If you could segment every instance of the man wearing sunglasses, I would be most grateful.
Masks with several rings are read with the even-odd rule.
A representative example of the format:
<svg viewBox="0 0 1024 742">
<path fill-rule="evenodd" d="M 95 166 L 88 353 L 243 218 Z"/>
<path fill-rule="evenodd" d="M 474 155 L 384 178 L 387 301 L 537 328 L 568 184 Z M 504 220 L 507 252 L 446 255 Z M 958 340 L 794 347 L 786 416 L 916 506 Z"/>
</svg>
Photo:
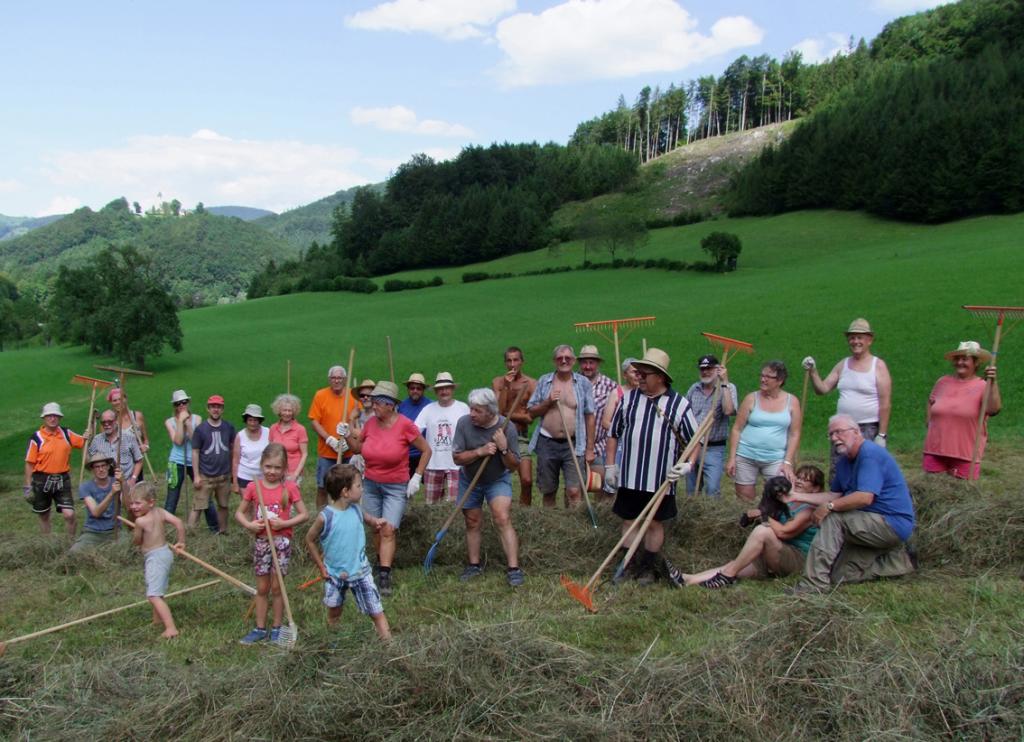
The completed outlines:
<svg viewBox="0 0 1024 742">
<path fill-rule="evenodd" d="M 554 350 L 553 356 L 555 371 L 541 376 L 529 401 L 530 418 L 541 418 L 541 423 L 535 428 L 528 451 L 537 455 L 537 485 L 543 497 L 544 507 L 555 507 L 560 473 L 565 483 L 565 505 L 576 507 L 582 502 L 582 484 L 579 480 L 572 458 L 576 456 L 581 470 L 595 459 L 595 418 L 596 406 L 592 384 L 583 375 L 572 371 L 576 361 L 574 349 L 568 345 L 559 345 Z"/>
</svg>

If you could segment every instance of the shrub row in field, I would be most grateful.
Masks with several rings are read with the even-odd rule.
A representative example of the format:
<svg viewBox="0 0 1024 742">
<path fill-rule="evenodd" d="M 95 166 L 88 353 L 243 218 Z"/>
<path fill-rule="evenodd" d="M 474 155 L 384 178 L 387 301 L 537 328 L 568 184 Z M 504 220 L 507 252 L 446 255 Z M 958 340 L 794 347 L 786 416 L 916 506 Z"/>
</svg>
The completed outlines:
<svg viewBox="0 0 1024 742">
<path fill-rule="evenodd" d="M 715 265 L 702 261 L 691 262 L 672 260 L 666 258 L 648 259 L 627 258 L 614 260 L 609 262 L 597 262 L 585 261 L 577 266 L 564 266 L 554 267 L 517 273 L 506 272 L 500 273 L 489 273 L 481 271 L 470 271 L 462 274 L 462 283 L 469 283 L 489 280 L 550 274 L 584 270 L 600 270 L 626 268 L 652 269 L 679 272 L 688 270 L 702 272 L 717 272 Z"/>
</svg>

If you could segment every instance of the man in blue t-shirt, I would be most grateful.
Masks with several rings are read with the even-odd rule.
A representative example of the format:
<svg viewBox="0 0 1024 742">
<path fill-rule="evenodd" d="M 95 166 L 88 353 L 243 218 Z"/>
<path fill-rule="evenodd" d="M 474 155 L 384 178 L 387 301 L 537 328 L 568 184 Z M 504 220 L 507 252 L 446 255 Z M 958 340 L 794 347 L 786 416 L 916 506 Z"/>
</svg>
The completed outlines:
<svg viewBox="0 0 1024 742">
<path fill-rule="evenodd" d="M 915 525 L 915 513 L 907 484 L 897 463 L 886 449 L 864 438 L 858 425 L 847 415 L 839 414 L 830 418 L 828 431 L 839 457 L 830 492 L 817 495 L 801 494 L 798 499 L 818 505 L 813 518 L 821 527 L 810 548 L 805 567 L 805 578 L 795 589 L 799 591 L 820 591 L 844 582 L 851 583 L 882 577 L 899 576 L 913 571 L 914 567 L 906 545 Z"/>
<path fill-rule="evenodd" d="M 406 383 L 408 397 L 400 402 L 397 408 L 398 412 L 414 422 L 422 410 L 434 401 L 425 395 L 426 381 L 422 373 L 412 373 Z M 421 454 L 420 450 L 414 446 L 409 446 L 409 468 L 410 476 L 416 472 Z"/>
</svg>

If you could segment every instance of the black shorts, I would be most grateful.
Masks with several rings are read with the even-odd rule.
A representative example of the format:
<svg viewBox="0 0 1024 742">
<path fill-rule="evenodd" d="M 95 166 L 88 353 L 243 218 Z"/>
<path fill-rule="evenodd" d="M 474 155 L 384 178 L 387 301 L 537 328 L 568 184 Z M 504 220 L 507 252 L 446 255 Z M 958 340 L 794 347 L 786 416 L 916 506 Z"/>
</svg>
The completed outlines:
<svg viewBox="0 0 1024 742">
<path fill-rule="evenodd" d="M 51 505 L 59 511 L 65 509 L 73 511 L 74 507 L 71 485 L 71 479 L 68 472 L 52 475 L 39 472 L 34 472 L 31 477 L 32 493 L 33 497 L 31 502 L 33 511 L 38 514 L 47 513 L 51 511 Z"/>
<path fill-rule="evenodd" d="M 619 488 L 613 507 L 613 512 L 624 520 L 636 520 L 655 493 L 623 488 Z M 662 500 L 654 516 L 655 521 L 664 521 L 674 518 L 677 514 L 676 497 L 668 493 Z"/>
</svg>

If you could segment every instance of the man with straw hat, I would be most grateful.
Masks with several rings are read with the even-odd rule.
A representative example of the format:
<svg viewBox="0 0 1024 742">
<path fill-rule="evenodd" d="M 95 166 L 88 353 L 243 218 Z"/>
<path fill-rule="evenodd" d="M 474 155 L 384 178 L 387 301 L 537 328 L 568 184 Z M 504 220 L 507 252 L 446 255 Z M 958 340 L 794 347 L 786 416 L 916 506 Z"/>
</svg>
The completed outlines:
<svg viewBox="0 0 1024 742">
<path fill-rule="evenodd" d="M 420 372 L 413 372 L 405 383 L 408 396 L 398 404 L 397 411 L 415 423 L 419 413 L 434 401 L 425 395 L 426 385 L 425 377 Z M 410 447 L 409 454 L 409 470 L 410 476 L 416 471 L 420 458 L 420 451 L 414 447 Z"/>
<path fill-rule="evenodd" d="M 554 349 L 553 358 L 556 370 L 541 377 L 529 402 L 530 417 L 542 419 L 533 434 L 528 451 L 537 455 L 537 481 L 546 507 L 554 507 L 561 474 L 565 482 L 565 506 L 578 506 L 582 500 L 582 489 L 587 483 L 578 481 L 577 466 L 581 469 L 594 461 L 595 423 L 595 404 L 592 385 L 584 376 L 573 371 L 576 360 L 574 349 L 568 345 L 559 345 Z M 578 463 L 573 465 L 573 457 L 577 457 Z"/>
<path fill-rule="evenodd" d="M 865 439 L 873 441 L 884 448 L 887 442 L 891 405 L 892 383 L 889 371 L 884 361 L 871 353 L 874 335 L 868 320 L 856 317 L 850 324 L 845 334 L 851 355 L 838 362 L 824 379 L 819 376 L 814 357 L 804 357 L 802 365 L 807 372 L 817 395 L 824 395 L 838 388 L 837 414 L 847 414 L 856 421 Z M 834 472 L 839 455 L 834 446 L 831 453 L 830 470 Z"/>
<path fill-rule="evenodd" d="M 423 482 L 426 502 L 431 505 L 445 499 L 453 503 L 457 499 L 460 468 L 455 463 L 452 456 L 452 445 L 457 422 L 470 412 L 469 405 L 453 398 L 456 385 L 450 372 L 443 371 L 437 374 L 433 388 L 438 399 L 421 410 L 415 421 L 431 450 L 431 455 L 423 476 Z"/>
<path fill-rule="evenodd" d="M 595 441 L 594 445 L 595 461 L 589 466 L 603 476 L 604 470 L 604 459 L 608 429 L 603 424 L 606 408 L 610 400 L 614 399 L 618 391 L 618 384 L 612 379 L 600 372 L 600 366 L 604 359 L 600 355 L 595 345 L 584 345 L 581 349 L 578 358 L 581 373 L 592 384 L 595 401 Z"/>
<path fill-rule="evenodd" d="M 631 563 L 632 575 L 642 584 L 650 584 L 661 574 L 669 574 L 674 570 L 661 555 L 664 538 L 663 522 L 675 517 L 677 510 L 674 488 L 677 480 L 689 474 L 696 451 L 691 454 L 690 461 L 676 463 L 698 426 L 687 399 L 671 388 L 672 378 L 668 370 L 671 357 L 663 351 L 652 347 L 633 365 L 640 378 L 639 388 L 627 391 L 613 418 L 606 449 L 605 479 L 609 486 L 618 490 L 612 511 L 623 520 L 623 532 L 629 529 L 666 479 L 674 482 L 661 502 L 644 536 L 639 558 Z M 622 449 L 621 467 L 616 464 L 616 453 Z M 623 544 L 624 552 L 632 544 Z"/>
<path fill-rule="evenodd" d="M 491 386 L 498 400 L 499 412 L 513 422 L 517 429 L 520 451 L 525 451 L 530 442 L 529 429 L 532 419 L 529 410 L 529 401 L 536 387 L 536 380 L 522 372 L 524 361 L 523 351 L 518 346 L 509 346 L 504 353 L 505 374 L 493 378 Z M 533 472 L 532 458 L 528 455 L 522 455 L 520 461 L 518 472 L 520 480 L 520 492 L 519 501 L 521 505 L 530 506 L 532 502 Z M 510 409 L 517 398 L 520 399 L 515 409 Z"/>
<path fill-rule="evenodd" d="M 25 458 L 23 494 L 39 517 L 41 532 L 48 535 L 51 531 L 50 515 L 51 505 L 63 516 L 69 537 L 75 537 L 77 523 L 71 491 L 70 460 L 72 448 L 83 448 L 87 439 L 60 425 L 63 415 L 60 405 L 55 402 L 44 404 L 40 416 L 44 423 L 30 438 Z"/>
<path fill-rule="evenodd" d="M 324 478 L 328 470 L 338 462 L 338 449 L 344 446 L 343 437 L 336 437 L 339 423 L 351 423 L 358 414 L 361 406 L 357 399 L 348 389 L 347 383 L 348 379 L 347 372 L 343 366 L 335 365 L 328 370 L 328 386 L 320 389 L 316 392 L 308 410 L 308 417 L 317 437 L 316 502 L 317 512 L 327 504 L 327 496 L 324 486 Z M 348 418 L 344 420 L 346 408 L 348 412 Z"/>
<path fill-rule="evenodd" d="M 82 532 L 69 550 L 70 553 L 79 553 L 114 541 L 114 531 L 116 508 L 116 499 L 121 493 L 120 483 L 117 479 L 114 458 L 101 455 L 90 455 L 86 463 L 93 475 L 93 479 L 81 483 L 78 490 L 78 496 L 85 507 L 86 516 Z"/>
</svg>

